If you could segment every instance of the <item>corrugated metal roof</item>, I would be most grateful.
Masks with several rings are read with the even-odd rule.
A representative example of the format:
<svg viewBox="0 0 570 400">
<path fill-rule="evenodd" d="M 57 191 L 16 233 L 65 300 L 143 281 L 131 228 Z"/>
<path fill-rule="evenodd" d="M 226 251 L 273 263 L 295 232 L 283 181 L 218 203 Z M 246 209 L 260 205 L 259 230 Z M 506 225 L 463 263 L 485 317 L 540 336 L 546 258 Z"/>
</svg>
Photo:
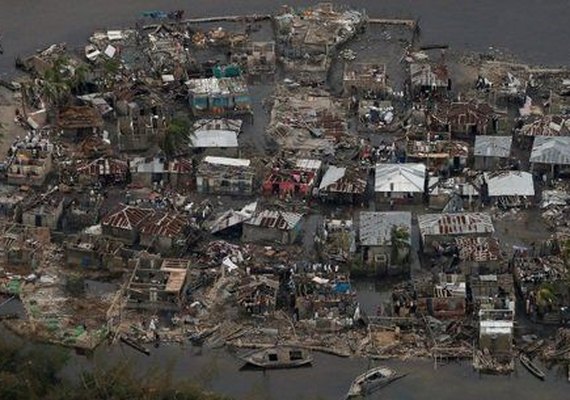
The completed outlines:
<svg viewBox="0 0 570 400">
<path fill-rule="evenodd" d="M 261 227 L 274 228 L 282 230 L 293 230 L 301 220 L 304 215 L 297 213 L 291 212 L 264 210 L 245 223 Z"/>
<path fill-rule="evenodd" d="M 523 171 L 503 171 L 496 173 L 485 173 L 485 177 L 488 187 L 488 193 L 490 197 L 503 196 L 534 196 L 535 194 L 533 177 L 530 173 Z"/>
<path fill-rule="evenodd" d="M 208 156 L 204 158 L 204 162 L 212 164 L 232 166 L 243 167 L 249 167 L 252 162 L 248 159 L 240 159 L 236 158 L 220 157 Z"/>
<path fill-rule="evenodd" d="M 242 77 L 220 78 L 210 77 L 212 78 L 204 78 L 192 79 L 186 82 L 189 92 L 198 95 L 218 95 L 241 94 L 247 94 L 247 85 Z"/>
<path fill-rule="evenodd" d="M 480 135 L 475 138 L 474 156 L 494 157 L 507 158 L 510 156 L 512 142 L 512 136 L 488 136 Z"/>
<path fill-rule="evenodd" d="M 424 186 L 426 171 L 426 165 L 419 163 L 408 163 L 406 164 L 377 164 L 375 172 L 375 192 L 390 192 L 419 193 L 424 192 Z"/>
<path fill-rule="evenodd" d="M 333 184 L 345 176 L 346 168 L 333 166 L 330 166 L 325 173 L 323 177 L 319 186 L 320 190 L 325 188 Z"/>
<path fill-rule="evenodd" d="M 319 160 L 313 159 L 297 159 L 295 164 L 298 169 L 310 171 L 316 171 L 320 169 L 322 164 L 323 163 Z"/>
<path fill-rule="evenodd" d="M 373 246 L 390 245 L 392 238 L 392 231 L 393 227 L 399 227 L 405 229 L 410 234 L 407 242 L 411 245 L 412 212 L 395 212 L 361 212 L 359 219 L 359 234 L 361 246 Z"/>
<path fill-rule="evenodd" d="M 212 130 L 217 131 L 217 130 L 240 132 L 242 127 L 243 121 L 239 119 L 215 118 L 210 119 L 201 119 L 194 122 L 193 127 L 194 131 L 210 131 Z"/>
<path fill-rule="evenodd" d="M 200 131 L 194 132 L 191 136 L 191 147 L 198 148 L 218 147 L 227 148 L 231 148 L 238 147 L 238 143 L 237 136 L 236 132 L 232 131 L 227 131 L 221 130 L 217 131 L 213 130 L 207 131 Z"/>
<path fill-rule="evenodd" d="M 418 224 L 422 237 L 429 235 L 450 235 L 477 234 L 494 233 L 494 228 L 490 214 L 484 213 L 458 213 L 450 214 L 446 214 L 428 214 L 418 215 Z"/>
<path fill-rule="evenodd" d="M 534 142 L 530 158 L 530 163 L 540 163 L 558 165 L 570 165 L 570 137 L 554 137 L 538 136 L 534 138 Z"/>
</svg>

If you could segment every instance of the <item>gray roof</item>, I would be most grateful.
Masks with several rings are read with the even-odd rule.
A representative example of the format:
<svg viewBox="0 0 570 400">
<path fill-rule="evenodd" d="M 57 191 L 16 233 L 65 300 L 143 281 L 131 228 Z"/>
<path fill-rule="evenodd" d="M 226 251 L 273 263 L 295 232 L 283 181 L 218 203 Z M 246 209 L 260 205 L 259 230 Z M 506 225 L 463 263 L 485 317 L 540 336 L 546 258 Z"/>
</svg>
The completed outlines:
<svg viewBox="0 0 570 400">
<path fill-rule="evenodd" d="M 396 226 L 406 229 L 410 234 L 407 242 L 411 245 L 411 238 L 412 216 L 411 212 L 395 212 L 361 212 L 359 220 L 359 232 L 360 242 L 362 246 L 375 246 L 390 245 L 392 237 L 392 229 Z"/>
<path fill-rule="evenodd" d="M 512 141 L 512 136 L 484 136 L 480 135 L 475 138 L 474 156 L 494 157 L 507 158 L 510 156 Z"/>
<path fill-rule="evenodd" d="M 214 147 L 229 148 L 233 148 L 238 147 L 238 142 L 237 135 L 234 131 L 214 130 L 208 131 L 200 131 L 194 132 L 191 136 L 191 147 L 198 148 L 209 148 Z"/>
<path fill-rule="evenodd" d="M 346 172 L 346 168 L 333 166 L 330 166 L 327 170 L 322 179 L 319 188 L 321 190 L 333 184 L 344 177 Z"/>
<path fill-rule="evenodd" d="M 530 163 L 538 163 L 558 165 L 570 165 L 570 137 L 556 137 L 538 136 L 534 138 L 534 142 L 530 158 Z"/>
<path fill-rule="evenodd" d="M 488 187 L 488 193 L 490 197 L 503 196 L 534 196 L 535 194 L 533 177 L 531 173 L 523 171 L 502 171 L 494 173 L 486 173 L 485 177 Z"/>
<path fill-rule="evenodd" d="M 418 215 L 418 224 L 422 238 L 428 235 L 452 235 L 477 234 L 494 233 L 494 228 L 490 214 L 484 213 L 454 213 L 452 214 L 430 214 Z"/>
</svg>

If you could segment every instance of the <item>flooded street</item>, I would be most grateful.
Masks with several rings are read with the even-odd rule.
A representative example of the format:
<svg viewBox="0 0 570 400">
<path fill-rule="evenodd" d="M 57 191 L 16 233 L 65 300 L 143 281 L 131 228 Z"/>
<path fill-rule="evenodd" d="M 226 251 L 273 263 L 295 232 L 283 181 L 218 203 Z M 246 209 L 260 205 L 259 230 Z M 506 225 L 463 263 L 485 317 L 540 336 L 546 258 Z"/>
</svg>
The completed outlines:
<svg viewBox="0 0 570 400">
<path fill-rule="evenodd" d="M 515 399 L 519 400 L 570 399 L 566 370 L 548 369 L 545 383 L 537 380 L 517 362 L 515 372 L 509 376 L 478 375 L 469 362 L 449 363 L 435 367 L 432 360 L 375 361 L 359 358 L 342 358 L 315 352 L 313 367 L 275 371 L 244 370 L 242 361 L 228 350 L 193 347 L 188 343 L 178 344 L 163 344 L 155 348 L 149 345 L 150 357 L 142 354 L 123 344 L 100 346 L 91 356 L 80 356 L 72 352 L 62 375 L 73 380 L 83 368 L 104 367 L 127 361 L 141 378 L 149 371 L 159 370 L 170 376 L 173 382 L 195 382 L 210 390 L 238 399 L 342 399 L 354 377 L 371 367 L 382 364 L 409 375 L 368 398 L 373 399 Z M 453 50 L 496 51 L 512 54 L 526 62 L 554 66 L 570 63 L 567 40 L 570 36 L 570 0 L 506 0 L 499 2 L 495 0 L 395 0 L 367 1 L 347 3 L 356 8 L 365 8 L 369 16 L 414 18 L 420 19 L 422 44 L 448 44 Z M 0 57 L 0 78 L 4 79 L 14 74 L 14 59 L 54 43 L 66 42 L 72 48 L 80 49 L 93 31 L 132 26 L 139 20 L 142 11 L 184 9 L 188 18 L 204 16 L 263 13 L 274 12 L 280 3 L 263 0 L 248 0 L 200 2 L 193 0 L 93 0 L 89 2 L 74 0 L 0 0 L 0 42 L 5 52 Z M 537 214 L 529 222 L 515 213 L 504 216 L 497 224 L 497 234 L 506 248 L 514 246 L 530 246 L 549 233 Z M 272 147 L 262 128 L 268 124 L 269 116 L 264 102 L 253 104 L 255 123 L 245 125 L 242 138 L 245 149 L 261 153 Z M 362 310 L 373 315 L 381 302 L 389 301 L 393 281 L 360 280 L 354 283 Z M 117 291 L 118 284 L 87 280 L 87 294 L 95 299 Z M 309 217 L 305 227 L 304 248 L 313 249 L 315 233 L 322 222 L 323 215 L 315 214 Z M 252 87 L 253 97 L 261 99 L 270 98 L 273 86 L 265 82 Z M 7 302 L 0 310 L 0 314 L 22 314 L 24 309 L 18 300 Z M 386 56 L 401 62 L 396 49 L 385 49 Z M 0 325 L 0 335 L 16 341 L 20 341 Z M 420 268 L 417 254 L 412 254 L 412 271 Z M 414 222 L 414 248 L 418 248 L 418 227 Z M 305 5 L 309 2 L 293 0 L 287 3 L 292 6 Z M 365 44 L 356 42 L 354 50 L 366 49 Z M 28 342 L 28 346 L 45 346 Z"/>
</svg>

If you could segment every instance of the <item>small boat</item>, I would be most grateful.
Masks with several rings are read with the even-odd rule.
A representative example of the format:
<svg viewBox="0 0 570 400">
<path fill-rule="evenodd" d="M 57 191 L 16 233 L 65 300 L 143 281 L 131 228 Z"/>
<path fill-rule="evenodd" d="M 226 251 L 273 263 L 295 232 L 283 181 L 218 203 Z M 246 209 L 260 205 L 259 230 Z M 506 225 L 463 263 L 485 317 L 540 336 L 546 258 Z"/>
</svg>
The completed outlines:
<svg viewBox="0 0 570 400">
<path fill-rule="evenodd" d="M 397 373 L 397 372 L 389 368 L 380 366 L 380 367 L 373 368 L 355 378 L 347 394 L 346 399 L 349 399 L 357 397 L 366 396 L 405 376 Z"/>
<path fill-rule="evenodd" d="M 537 367 L 527 355 L 523 353 L 519 354 L 519 359 L 522 365 L 532 374 L 539 379 L 544 380 L 546 375 L 545 374 L 541 369 Z"/>
<path fill-rule="evenodd" d="M 312 364 L 312 357 L 307 350 L 295 347 L 285 346 L 279 346 L 252 352 L 240 358 L 252 366 L 267 369 L 275 369 L 294 368 Z"/>
</svg>

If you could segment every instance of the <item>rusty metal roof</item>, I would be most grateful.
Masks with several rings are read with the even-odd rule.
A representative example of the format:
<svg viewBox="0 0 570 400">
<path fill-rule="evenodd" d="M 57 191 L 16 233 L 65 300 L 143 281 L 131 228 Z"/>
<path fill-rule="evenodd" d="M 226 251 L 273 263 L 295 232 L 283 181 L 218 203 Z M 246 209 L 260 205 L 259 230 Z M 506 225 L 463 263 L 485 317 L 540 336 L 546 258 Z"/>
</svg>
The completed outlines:
<svg viewBox="0 0 570 400">
<path fill-rule="evenodd" d="M 169 237 L 171 238 L 182 234 L 188 225 L 188 221 L 187 218 L 180 214 L 156 212 L 141 224 L 140 230 L 141 234 L 164 237 Z"/>
<path fill-rule="evenodd" d="M 292 230 L 297 226 L 304 215 L 297 213 L 291 212 L 264 210 L 245 223 L 251 225 L 268 228 L 273 228 L 281 230 Z"/>
<path fill-rule="evenodd" d="M 430 235 L 452 235 L 479 234 L 494 233 L 494 228 L 493 223 L 490 215 L 486 213 L 455 213 L 453 214 L 426 214 L 418 216 L 418 224 L 422 237 Z"/>
<path fill-rule="evenodd" d="M 141 208 L 127 205 L 117 212 L 105 216 L 102 220 L 102 225 L 126 230 L 132 230 L 142 224 L 146 220 L 152 216 L 155 212 L 154 210 L 146 208 Z"/>
</svg>

